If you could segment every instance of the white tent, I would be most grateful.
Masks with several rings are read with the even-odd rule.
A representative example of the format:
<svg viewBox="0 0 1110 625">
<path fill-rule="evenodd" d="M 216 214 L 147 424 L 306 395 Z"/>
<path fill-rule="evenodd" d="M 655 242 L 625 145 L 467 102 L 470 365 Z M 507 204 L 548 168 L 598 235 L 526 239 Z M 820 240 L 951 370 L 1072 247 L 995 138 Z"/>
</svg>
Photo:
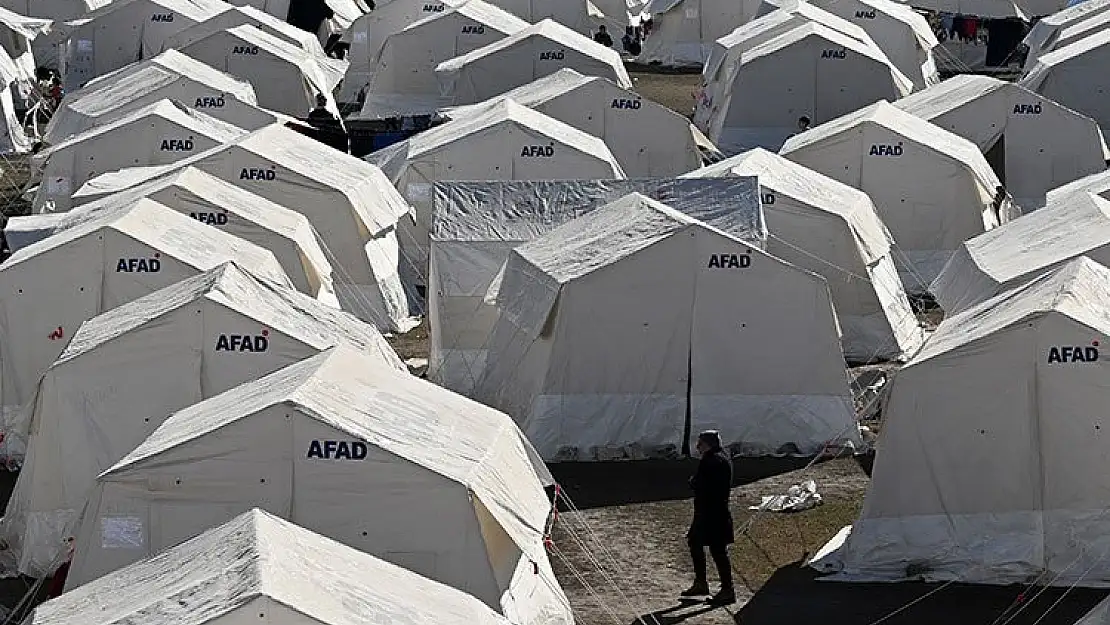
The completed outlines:
<svg viewBox="0 0 1110 625">
<path fill-rule="evenodd" d="M 558 23 L 548 19 L 508 37 L 469 53 L 441 63 L 436 69 L 442 95 L 455 105 L 471 104 L 488 99 L 564 68 L 571 68 L 582 74 L 608 78 L 623 88 L 631 88 L 632 84 L 618 53 Z"/>
<path fill-rule="evenodd" d="M 1097 194 L 1105 199 L 1110 199 L 1110 171 L 1106 171 L 1087 176 L 1049 191 L 1046 197 L 1047 204 L 1055 204 L 1064 198 L 1078 192 L 1085 192 Z"/>
<path fill-rule="evenodd" d="M 767 235 L 759 199 L 758 184 L 754 177 L 700 179 L 670 178 L 662 179 L 436 183 L 435 188 L 435 207 L 429 251 L 428 314 L 430 323 L 428 379 L 457 392 L 469 394 L 484 370 L 491 332 L 498 315 L 497 307 L 484 299 L 490 286 L 515 246 L 531 241 L 580 216 L 636 191 L 652 198 L 665 198 L 671 207 L 761 248 Z"/>
<path fill-rule="evenodd" d="M 76 531 L 74 525 L 97 476 L 144 441 L 171 413 L 315 355 L 343 342 L 365 353 L 365 362 L 406 373 L 404 365 L 373 326 L 286 288 L 259 280 L 230 262 L 113 309 L 85 322 L 53 365 L 43 375 L 27 407 L 20 435 L 31 433 L 25 463 L 1 522 L 0 531 L 19 570 L 36 577 L 52 569 L 66 537 Z M 92 559 L 96 566 L 112 565 L 110 557 Z"/>
<path fill-rule="evenodd" d="M 600 21 L 601 16 L 592 10 L 591 3 L 587 0 L 491 0 L 491 3 L 513 14 L 527 22 L 533 24 L 550 19 L 578 33 L 587 34 L 591 32 L 596 22 Z M 614 37 L 615 43 L 618 37 Z"/>
<path fill-rule="evenodd" d="M 898 249 L 899 271 L 906 289 L 913 294 L 923 292 L 962 242 L 1007 220 L 1017 212 L 1007 199 L 996 212 L 991 204 L 1000 183 L 981 152 L 969 141 L 898 109 L 886 102 L 880 102 L 792 137 L 782 148 L 781 154 L 791 160 L 863 191 L 873 200 Z"/>
<path fill-rule="evenodd" d="M 571 625 L 573 617 L 548 563 L 542 540 L 551 507 L 520 432 L 507 416 L 407 374 L 394 371 L 352 349 L 336 348 L 173 414 L 138 447 L 100 476 L 84 517 L 67 586 L 75 586 L 197 534 L 235 514 L 258 506 L 312 531 L 464 591 L 516 623 Z M 141 544 L 103 544 L 101 529 L 108 519 L 137 516 L 152 539 Z"/>
<path fill-rule="evenodd" d="M 1054 50 L 1063 48 L 1089 36 L 1102 32 L 1110 28 L 1110 15 L 1106 12 L 1098 12 L 1077 23 L 1065 26 L 1059 30 L 1051 40 L 1045 42 L 1036 58 L 1031 53 L 1026 62 L 1027 66 L 1032 66 L 1039 57 Z"/>
<path fill-rule="evenodd" d="M 94 78 L 121 68 L 130 63 L 155 56 L 161 51 L 165 39 L 186 28 L 210 18 L 224 10 L 227 5 L 219 0 L 115 0 L 63 26 L 68 38 L 65 45 L 63 82 L 67 91 L 75 90 Z"/>
<path fill-rule="evenodd" d="M 260 9 L 248 6 L 232 6 L 215 16 L 188 28 L 167 39 L 163 45 L 163 50 L 174 49 L 181 49 L 193 42 L 215 33 L 242 25 L 251 25 L 267 34 L 300 48 L 306 53 L 321 59 L 326 57 L 323 47 L 317 37 L 288 23 Z"/>
<path fill-rule="evenodd" d="M 109 0 L 1 0 L 0 7 L 22 16 L 52 21 L 50 31 L 34 38 L 32 42 L 32 53 L 37 66 L 57 69 L 66 38 L 64 22 L 78 18 L 102 6 L 108 4 Z"/>
<path fill-rule="evenodd" d="M 343 309 L 382 328 L 403 333 L 414 326 L 398 271 L 400 253 L 396 230 L 402 218 L 408 219 L 412 209 L 378 168 L 281 126 L 271 126 L 252 133 L 239 140 L 169 166 L 130 169 L 94 178 L 75 194 L 73 200 L 78 205 L 144 183 L 189 165 L 304 215 L 314 227 L 335 272 L 335 291 Z"/>
<path fill-rule="evenodd" d="M 205 226 L 151 200 L 140 200 L 18 251 L 0 267 L 0 311 L 0 405 L 2 409 L 5 457 L 22 458 L 26 443 L 26 421 L 19 409 L 33 397 L 36 383 L 85 320 L 232 259 L 260 276 L 283 285 L 291 284 L 273 255 L 267 250 L 222 232 L 211 232 Z"/>
<path fill-rule="evenodd" d="M 846 359 L 855 362 L 869 362 L 879 359 L 902 359 L 915 353 L 924 339 L 898 276 L 892 254 L 890 236 L 880 219 L 870 198 L 862 192 L 772 153 L 757 149 L 689 173 L 682 177 L 697 178 L 736 176 L 757 176 L 759 183 L 761 201 L 769 235 L 765 250 L 774 257 L 822 276 L 827 281 L 842 333 L 841 343 Z"/>
<path fill-rule="evenodd" d="M 1033 67 L 1021 79 L 1018 84 L 1075 111 L 1093 118 L 1100 126 L 1110 124 L 1110 104 L 1105 96 L 1110 89 L 1110 80 L 1106 74 L 1097 69 L 1110 61 L 1110 30 L 1105 30 L 1041 56 Z"/>
<path fill-rule="evenodd" d="M 173 99 L 201 112 L 246 130 L 254 130 L 282 119 L 279 115 L 259 108 L 251 85 L 172 50 L 145 61 L 131 65 L 103 80 L 92 81 L 83 88 L 67 94 L 45 128 L 43 139 L 47 144 L 54 144 L 125 114 L 163 99 Z"/>
<path fill-rule="evenodd" d="M 31 151 L 32 145 L 15 113 L 15 101 L 13 95 L 21 79 L 20 69 L 7 53 L 0 49 L 0 153 L 14 152 L 19 153 L 25 153 Z"/>
<path fill-rule="evenodd" d="M 669 66 L 697 66 L 706 62 L 713 42 L 741 26 L 778 8 L 775 3 L 765 0 L 651 0 L 644 8 L 644 12 L 651 15 L 655 24 L 654 30 L 643 43 L 643 49 L 637 60 Z"/>
<path fill-rule="evenodd" d="M 777 150 L 791 134 L 797 132 L 799 117 L 806 116 L 815 124 L 820 124 L 883 99 L 896 99 L 911 93 L 913 83 L 896 69 L 876 46 L 864 44 L 842 33 L 816 23 L 808 23 L 752 48 L 740 56 L 721 89 L 720 100 L 708 122 L 709 137 L 727 153 L 759 147 Z"/>
<path fill-rule="evenodd" d="M 377 165 L 414 206 L 416 214 L 415 222 L 402 222 L 401 243 L 407 262 L 412 264 L 413 279 L 423 282 L 427 273 L 427 253 L 432 214 L 432 184 L 441 180 L 541 180 L 625 178 L 624 172 L 602 140 L 509 100 L 490 104 L 483 110 L 416 135 L 412 138 L 367 156 L 366 160 Z"/>
<path fill-rule="evenodd" d="M 896 107 L 971 141 L 977 145 L 1009 192 L 1026 212 L 1044 205 L 1046 192 L 1062 184 L 1104 170 L 1110 155 L 1098 124 L 1091 119 L 1017 85 L 985 76 L 961 75 L 893 103 Z"/>
<path fill-rule="evenodd" d="M 715 41 L 710 50 L 702 74 L 701 88 L 695 102 L 694 123 L 708 133 L 710 117 L 720 108 L 742 56 L 752 49 L 803 25 L 814 23 L 836 30 L 864 44 L 877 46 L 868 34 L 860 27 L 804 0 L 783 1 L 780 8 L 749 22 Z"/>
<path fill-rule="evenodd" d="M 781 261 L 743 241 L 638 194 L 631 194 L 514 249 L 489 293 L 501 311 L 492 333 L 485 372 L 476 387 L 474 397 L 513 416 L 545 460 L 597 460 L 638 447 L 646 454 L 671 453 L 687 447 L 691 431 L 720 430 L 722 441 L 746 454 L 760 455 L 792 449 L 806 455 L 819 452 L 829 442 L 859 441 L 830 292 L 824 278 Z"/>
<path fill-rule="evenodd" d="M 25 625 L 118 625 L 142 613 L 150 624 L 231 625 L 263 616 L 271 625 L 351 625 L 357 622 L 395 622 L 438 623 L 444 625 L 510 625 L 508 621 L 471 596 L 448 587 L 304 529 L 256 508 L 178 545 L 84 585 L 38 607 Z M 123 518 L 103 534 L 110 539 L 122 538 L 129 521 Z M 97 605 L 96 615 L 89 613 L 89 605 Z"/>
<path fill-rule="evenodd" d="M 460 119 L 486 109 L 492 102 L 508 99 L 604 140 L 628 177 L 638 178 L 675 176 L 700 166 L 702 160 L 700 149 L 712 151 L 714 147 L 685 117 L 632 91 L 619 87 L 607 79 L 582 75 L 570 69 L 563 69 L 483 103 L 450 109 L 444 112 L 453 119 Z"/>
<path fill-rule="evenodd" d="M 368 83 L 372 75 L 372 61 L 377 58 L 386 39 L 409 25 L 439 13 L 466 0 L 391 0 L 379 3 L 374 10 L 359 17 L 339 40 L 349 46 L 346 56 L 349 62 L 345 77 L 336 95 L 340 103 L 358 102 L 360 93 Z"/>
<path fill-rule="evenodd" d="M 1050 585 L 1103 585 L 1110 574 L 1110 565 L 1103 556 L 1110 547 L 1105 495 L 1110 485 L 1102 466 L 1105 454 L 1101 431 L 1110 388 L 1106 383 L 1110 362 L 1099 356 L 1110 336 L 1110 270 L 1082 257 L 1054 271 L 944 320 L 921 353 L 896 374 L 884 411 L 882 441 L 864 508 L 842 547 L 822 564 L 841 571 L 841 579 L 892 581 L 921 576 L 928 581 L 953 580 L 963 583 L 1022 584 L 1038 578 Z"/>
<path fill-rule="evenodd" d="M 27 17 L 7 9 L 0 5 L 0 46 L 13 61 L 18 70 L 19 76 L 15 95 L 27 106 L 33 105 L 32 95 L 38 85 L 36 71 L 37 65 L 33 50 L 35 40 L 46 36 L 52 30 L 52 22 L 46 19 Z"/>
<path fill-rule="evenodd" d="M 930 288 L 940 306 L 950 315 L 989 299 L 1017 283 L 1026 281 L 1082 254 L 1097 262 L 1110 266 L 1110 201 L 1091 193 L 1078 192 L 1052 202 L 1048 206 L 965 242 L 945 267 Z"/>
<path fill-rule="evenodd" d="M 919 89 L 940 81 L 933 49 L 940 45 L 935 34 L 924 17 L 905 4 L 889 0 L 817 0 L 817 6 L 854 23 L 866 31 L 895 67 L 913 82 L 915 88 Z"/>
<path fill-rule="evenodd" d="M 298 46 L 269 34 L 249 24 L 246 24 L 208 34 L 182 47 L 179 51 L 219 70 L 250 82 L 254 87 L 259 106 L 296 117 L 305 117 L 315 106 L 316 94 L 324 94 L 328 100 L 328 109 L 338 117 L 339 111 L 331 95 L 334 79 L 321 65 L 318 58 L 306 52 Z"/>
<path fill-rule="evenodd" d="M 331 266 L 313 228 L 303 215 L 192 167 L 186 167 L 166 176 L 80 206 L 70 212 L 10 218 L 4 232 L 10 247 L 13 251 L 64 230 L 98 217 L 105 212 L 145 197 L 272 252 L 298 291 L 338 307 L 334 292 Z"/>
<path fill-rule="evenodd" d="M 322 3 L 334 13 L 333 17 L 323 20 L 316 32 L 319 43 L 324 44 L 335 34 L 341 34 L 348 30 L 357 19 L 369 11 L 369 7 L 361 0 L 326 0 Z M 251 6 L 282 20 L 290 19 L 291 0 L 235 0 L 229 3 L 238 6 Z"/>
<path fill-rule="evenodd" d="M 365 99 L 360 116 L 366 118 L 384 118 L 399 114 L 407 115 L 433 112 L 440 107 L 441 99 L 435 69 L 440 63 L 465 54 L 528 28 L 530 24 L 482 0 L 468 0 L 447 6 L 444 10 L 422 19 L 389 36 L 383 44 L 379 55 L 370 61 L 372 77 L 365 86 Z"/>
<path fill-rule="evenodd" d="M 62 141 L 36 154 L 32 162 L 42 169 L 42 182 L 35 196 L 33 207 L 34 212 L 63 212 L 71 208 L 71 193 L 98 174 L 129 167 L 170 164 L 242 137 L 247 132 L 174 101 L 160 100 Z"/>
<path fill-rule="evenodd" d="M 1025 63 L 1027 67 L 1031 66 L 1044 50 L 1046 46 L 1053 47 L 1056 39 L 1062 29 L 1079 23 L 1089 18 L 1110 10 L 1110 0 L 1086 0 L 1043 18 L 1033 25 L 1023 42 L 1028 47 L 1028 55 Z"/>
</svg>

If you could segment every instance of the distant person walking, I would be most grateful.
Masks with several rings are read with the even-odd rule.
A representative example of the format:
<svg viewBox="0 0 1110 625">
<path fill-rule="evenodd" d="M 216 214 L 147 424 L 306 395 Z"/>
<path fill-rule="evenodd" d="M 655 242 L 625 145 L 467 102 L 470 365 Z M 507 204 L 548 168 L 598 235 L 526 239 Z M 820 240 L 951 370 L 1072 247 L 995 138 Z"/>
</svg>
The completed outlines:
<svg viewBox="0 0 1110 625">
<path fill-rule="evenodd" d="M 641 53 L 642 49 L 640 41 L 640 34 L 631 26 L 627 26 L 622 39 L 622 46 L 625 51 L 632 56 L 637 56 Z"/>
<path fill-rule="evenodd" d="M 613 44 L 613 39 L 608 33 L 606 28 L 604 25 L 600 25 L 596 33 L 593 38 L 595 42 L 611 48 Z"/>
<path fill-rule="evenodd" d="M 696 443 L 696 450 L 700 457 L 698 467 L 690 482 L 694 495 L 694 515 L 687 537 L 695 574 L 694 584 L 680 594 L 683 598 L 710 595 L 707 575 L 706 546 L 712 556 L 721 584 L 720 591 L 709 599 L 709 604 L 724 605 L 735 603 L 736 599 L 732 578 L 732 570 L 728 555 L 728 545 L 734 542 L 734 526 L 729 508 L 733 471 L 730 457 L 722 448 L 719 433 L 714 430 L 700 433 Z"/>
</svg>

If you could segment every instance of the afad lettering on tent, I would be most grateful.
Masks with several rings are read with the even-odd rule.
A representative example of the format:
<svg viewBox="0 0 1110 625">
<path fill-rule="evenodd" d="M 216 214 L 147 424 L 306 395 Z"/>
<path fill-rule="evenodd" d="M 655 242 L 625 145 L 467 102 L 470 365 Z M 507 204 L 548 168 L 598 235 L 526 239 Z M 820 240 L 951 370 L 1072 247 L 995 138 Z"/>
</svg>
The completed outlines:
<svg viewBox="0 0 1110 625">
<path fill-rule="evenodd" d="M 368 451 L 366 443 L 359 441 L 311 440 L 305 457 L 311 459 L 362 461 L 367 457 Z"/>
<path fill-rule="evenodd" d="M 260 333 L 255 335 L 233 334 L 222 333 L 217 338 L 215 347 L 215 351 L 220 352 L 232 352 L 263 353 L 267 351 L 269 345 L 268 341 L 269 333 L 269 329 L 262 329 Z"/>
<path fill-rule="evenodd" d="M 1051 346 L 1048 352 L 1047 359 L 1048 364 L 1079 363 L 1088 363 L 1097 362 L 1100 357 L 1099 346 L 1100 340 L 1093 340 L 1090 346 Z"/>
</svg>

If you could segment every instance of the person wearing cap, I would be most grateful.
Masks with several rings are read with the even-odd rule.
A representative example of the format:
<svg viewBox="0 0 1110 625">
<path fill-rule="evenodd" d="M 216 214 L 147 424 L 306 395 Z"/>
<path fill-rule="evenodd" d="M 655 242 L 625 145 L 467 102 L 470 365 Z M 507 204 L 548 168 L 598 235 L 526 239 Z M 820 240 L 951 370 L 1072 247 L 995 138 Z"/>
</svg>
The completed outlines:
<svg viewBox="0 0 1110 625">
<path fill-rule="evenodd" d="M 697 469 L 690 481 L 694 494 L 694 510 L 693 519 L 686 537 L 694 567 L 695 577 L 693 585 L 681 593 L 684 598 L 709 595 L 705 549 L 708 548 L 716 567 L 721 584 L 720 591 L 709 599 L 710 604 L 723 605 L 734 603 L 736 598 L 732 580 L 732 570 L 728 555 L 728 545 L 734 543 L 734 527 L 729 505 L 733 474 L 731 459 L 722 448 L 719 433 L 715 431 L 706 431 L 699 435 L 696 442 L 696 450 L 700 457 Z"/>
</svg>

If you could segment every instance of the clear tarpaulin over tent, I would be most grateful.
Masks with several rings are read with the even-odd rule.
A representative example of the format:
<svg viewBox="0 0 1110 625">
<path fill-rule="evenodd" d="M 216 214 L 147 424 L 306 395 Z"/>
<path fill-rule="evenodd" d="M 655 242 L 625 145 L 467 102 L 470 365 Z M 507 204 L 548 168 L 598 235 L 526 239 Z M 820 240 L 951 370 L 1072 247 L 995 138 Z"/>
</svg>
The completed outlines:
<svg viewBox="0 0 1110 625">
<path fill-rule="evenodd" d="M 487 362 L 473 396 L 512 415 L 547 461 L 584 461 L 636 456 L 632 447 L 649 456 L 678 454 L 692 444 L 691 433 L 718 429 L 723 443 L 744 455 L 766 455 L 791 450 L 811 456 L 829 444 L 859 443 L 836 317 L 825 279 L 780 260 L 738 239 L 639 194 L 630 194 L 515 248 L 487 293 L 500 309 L 490 337 Z"/>
<path fill-rule="evenodd" d="M 230 625 L 263 613 L 271 625 L 351 625 L 355 622 L 394 622 L 406 619 L 450 625 L 511 625 L 509 621 L 473 597 L 290 523 L 268 512 L 256 508 L 220 523 L 202 534 L 72 590 L 36 608 L 26 625 L 118 625 L 136 613 L 165 616 L 150 617 L 150 625 Z M 134 517 L 112 517 L 104 528 L 108 540 L 128 540 Z M 90 615 L 88 605 L 97 605 L 96 615 Z M 183 607 L 180 599 L 186 592 L 190 598 Z"/>
<path fill-rule="evenodd" d="M 602 140 L 510 100 L 492 102 L 479 112 L 465 116 L 419 134 L 408 140 L 367 156 L 366 160 L 378 166 L 412 204 L 416 213 L 414 222 L 402 222 L 400 240 L 405 257 L 405 271 L 412 271 L 411 280 L 423 284 L 427 274 L 427 250 L 433 210 L 432 184 L 444 180 L 529 180 L 625 178 L 624 172 L 609 149 Z"/>
<path fill-rule="evenodd" d="M 749 176 L 723 179 L 685 179 L 486 182 L 438 182 L 434 187 L 434 214 L 431 237 L 429 284 L 430 352 L 428 379 L 460 393 L 469 393 L 485 367 L 488 340 L 497 316 L 497 308 L 485 300 L 489 287 L 513 248 L 634 191 L 666 203 L 670 206 L 762 249 L 767 235 L 755 179 Z"/>
<path fill-rule="evenodd" d="M 172 414 L 131 452 L 99 476 L 77 538 L 77 553 L 66 584 L 71 588 L 172 545 L 175 539 L 193 537 L 228 516 L 258 506 L 320 534 L 466 592 L 518 624 L 572 623 L 569 605 L 552 573 L 542 541 L 551 506 L 521 433 L 506 415 L 384 365 L 354 349 L 337 347 Z M 139 517 L 152 539 L 141 544 L 104 544 L 104 518 Z M 159 486 L 169 478 L 178 497 L 167 499 Z M 327 443 L 339 441 L 352 453 L 344 454 Z"/>
<path fill-rule="evenodd" d="M 0 310 L 0 403 L 3 420 L 3 456 L 21 460 L 26 448 L 29 416 L 20 410 L 32 398 L 40 377 L 63 350 L 83 322 L 99 314 L 228 261 L 234 261 L 266 280 L 289 286 L 289 279 L 270 251 L 222 232 L 210 232 L 208 227 L 155 202 L 143 199 L 107 212 L 16 252 L 0 267 Z"/>
<path fill-rule="evenodd" d="M 230 263 L 181 281 L 103 313 L 82 324 L 62 354 L 43 375 L 28 406 L 23 432 L 31 432 L 26 462 L 0 525 L 7 546 L 5 566 L 38 577 L 51 569 L 74 526 L 97 476 L 140 444 L 171 413 L 344 343 L 351 345 L 377 366 L 408 371 L 375 327 L 281 285 L 261 280 Z M 91 560 L 99 568 L 113 563 L 106 558 Z"/>
</svg>

